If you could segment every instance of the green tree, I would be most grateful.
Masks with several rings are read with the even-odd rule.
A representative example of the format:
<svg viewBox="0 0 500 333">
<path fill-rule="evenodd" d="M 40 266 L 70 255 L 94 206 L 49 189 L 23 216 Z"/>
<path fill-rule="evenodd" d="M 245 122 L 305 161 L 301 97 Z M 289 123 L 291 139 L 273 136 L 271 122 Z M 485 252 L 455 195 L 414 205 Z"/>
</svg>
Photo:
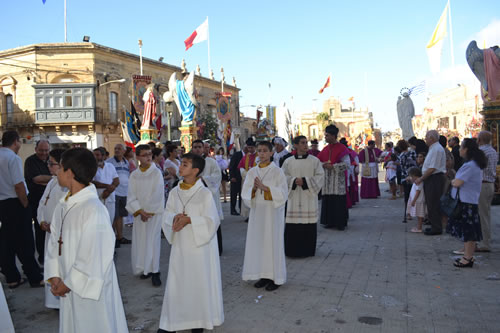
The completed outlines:
<svg viewBox="0 0 500 333">
<path fill-rule="evenodd" d="M 216 118 L 210 112 L 206 112 L 198 118 L 198 126 L 199 128 L 198 133 L 201 134 L 201 139 L 204 140 L 209 139 L 213 143 L 217 143 L 217 136 L 218 124 Z"/>
<path fill-rule="evenodd" d="M 330 121 L 330 117 L 328 113 L 326 112 L 322 112 L 318 114 L 316 118 L 317 121 L 321 132 L 325 130 L 324 129 L 328 124 Z"/>
</svg>

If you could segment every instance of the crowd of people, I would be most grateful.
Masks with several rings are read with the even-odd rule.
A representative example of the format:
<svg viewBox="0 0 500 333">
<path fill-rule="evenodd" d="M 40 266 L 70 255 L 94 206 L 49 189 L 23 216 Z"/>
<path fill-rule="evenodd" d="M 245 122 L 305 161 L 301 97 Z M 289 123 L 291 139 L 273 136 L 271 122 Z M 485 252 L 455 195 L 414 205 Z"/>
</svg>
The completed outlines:
<svg viewBox="0 0 500 333">
<path fill-rule="evenodd" d="M 132 149 L 121 144 L 115 145 L 113 157 L 102 146 L 93 150 L 79 148 L 50 150 L 49 141 L 36 142 L 35 154 L 26 159 L 23 174 L 22 162 L 17 154 L 22 144 L 16 131 L 4 131 L 0 151 L 0 167 L 5 177 L 0 178 L 0 266 L 10 288 L 16 288 L 26 282 L 16 267 L 15 258 L 19 258 L 31 287 L 45 287 L 45 306 L 60 310 L 60 332 L 124 332 L 128 331 L 113 259 L 115 248 L 130 244 L 132 274 L 156 287 L 161 286 L 160 261 L 162 233 L 171 246 L 165 293 L 158 332 L 169 332 L 188 329 L 198 332 L 223 324 L 224 317 L 219 256 L 223 253 L 221 192 L 225 203 L 228 181 L 230 192 L 230 215 L 242 216 L 248 223 L 242 273 L 243 281 L 255 281 L 254 287 L 274 291 L 286 282 L 286 257 L 302 258 L 316 255 L 317 220 L 326 229 L 346 230 L 350 210 L 361 199 L 380 198 L 379 175 L 380 163 L 385 168 L 391 201 L 404 196 L 404 221 L 415 218 L 418 224 L 409 231 L 439 236 L 445 229 L 464 243 L 463 249 L 453 251 L 463 256 L 453 264 L 458 267 L 473 267 L 475 251 L 491 251 L 490 212 L 498 155 L 491 145 L 491 133 L 482 131 L 476 140 L 440 137 L 437 131 L 429 131 L 424 140 L 414 138 L 399 141 L 396 146 L 389 142 L 382 152 L 371 140 L 362 151 L 354 151 L 345 138 L 338 139 L 339 130 L 334 124 L 325 128 L 326 147 L 319 151 L 318 141 L 299 136 L 293 138 L 291 146 L 284 138 L 256 142 L 250 137 L 241 151 L 235 151 L 228 157 L 223 147 L 216 150 L 207 141 L 193 140 L 190 153 L 168 141 L 161 149 L 153 142 Z M 446 216 L 440 208 L 440 198 L 449 192 L 449 196 L 461 199 L 453 215 Z M 123 223 L 132 220 L 132 240 L 123 237 Z"/>
</svg>

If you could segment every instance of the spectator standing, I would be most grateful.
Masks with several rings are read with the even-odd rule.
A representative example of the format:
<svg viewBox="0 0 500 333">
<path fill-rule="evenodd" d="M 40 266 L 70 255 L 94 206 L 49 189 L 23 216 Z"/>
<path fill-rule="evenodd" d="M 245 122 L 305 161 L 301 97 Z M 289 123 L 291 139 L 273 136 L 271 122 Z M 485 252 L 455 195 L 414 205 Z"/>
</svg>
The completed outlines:
<svg viewBox="0 0 500 333">
<path fill-rule="evenodd" d="M 243 151 L 236 151 L 231 157 L 228 168 L 229 169 L 230 183 L 230 209 L 231 215 L 240 215 L 236 210 L 236 205 L 238 199 L 239 201 L 239 209 L 241 212 L 241 194 L 242 178 L 238 166 L 240 162 L 244 155 Z M 248 148 L 245 147 L 244 150 Z"/>
<path fill-rule="evenodd" d="M 227 159 L 224 155 L 224 148 L 220 147 L 215 158 L 218 165 L 221 170 L 222 179 L 221 182 L 221 186 L 223 197 L 223 201 L 227 203 L 226 197 L 227 187 L 227 183 L 229 176 L 227 171 L 228 167 L 228 163 Z"/>
<path fill-rule="evenodd" d="M 407 213 L 406 209 L 408 204 L 410 194 L 412 186 L 412 183 L 408 177 L 409 176 L 408 172 L 411 168 L 416 166 L 416 159 L 417 155 L 414 149 L 415 146 L 409 146 L 405 140 L 401 140 L 397 142 L 397 146 L 401 152 L 399 157 L 401 168 L 401 172 L 402 184 L 404 192 L 405 208 L 405 216 L 402 223 L 407 223 L 406 219 Z"/>
<path fill-rule="evenodd" d="M 440 235 L 442 232 L 442 221 L 440 207 L 440 199 L 444 191 L 446 167 L 446 154 L 439 142 L 439 133 L 435 130 L 429 130 L 426 135 L 426 144 L 428 145 L 429 149 L 422 168 L 422 176 L 416 179 L 415 183 L 419 186 L 422 181 L 424 184 L 424 191 L 426 204 L 428 212 L 428 217 L 431 224 L 431 228 L 426 229 L 424 233 L 426 235 Z"/>
<path fill-rule="evenodd" d="M 106 162 L 114 166 L 119 179 L 119 184 L 115 190 L 115 213 L 113 221 L 113 226 L 116 236 L 115 248 L 119 248 L 123 244 L 131 244 L 130 240 L 123 237 L 123 218 L 129 215 L 125 207 L 127 202 L 128 185 L 130 174 L 130 166 L 129 162 L 125 157 L 126 147 L 122 144 L 117 144 L 114 148 L 114 157 L 107 160 Z"/>
<path fill-rule="evenodd" d="M 481 131 L 478 136 L 478 143 L 479 147 L 484 153 L 487 159 L 487 166 L 483 170 L 483 176 L 481 190 L 479 200 L 479 214 L 483 239 L 476 249 L 477 252 L 491 252 L 491 205 L 494 194 L 494 185 L 496 178 L 496 167 L 498 160 L 498 154 L 495 149 L 491 145 L 492 133 L 488 131 Z"/>
<path fill-rule="evenodd" d="M 105 152 L 100 148 L 96 148 L 93 152 L 98 166 L 97 171 L 94 178 L 92 182 L 95 186 L 97 190 L 98 196 L 101 201 L 106 207 L 109 213 L 110 221 L 114 221 L 115 211 L 115 190 L 119 183 L 119 177 L 114 166 L 104 161 Z"/>
<path fill-rule="evenodd" d="M 45 231 L 42 230 L 37 219 L 37 212 L 40 200 L 48 183 L 52 178 L 48 167 L 49 153 L 50 148 L 48 140 L 41 140 L 36 142 L 35 149 L 35 153 L 26 159 L 24 167 L 24 175 L 28 191 L 28 197 L 29 207 L 31 211 L 31 215 L 34 221 L 35 241 L 36 248 L 38 255 L 38 261 L 42 266 L 44 262 L 45 240 Z"/>
<path fill-rule="evenodd" d="M 463 162 L 463 160 L 459 152 L 460 146 L 460 142 L 459 138 L 455 136 L 448 140 L 448 145 L 451 149 L 451 152 L 454 158 L 454 167 L 455 171 L 459 171 L 457 170 L 462 166 Z"/>
<path fill-rule="evenodd" d="M 2 175 L 0 178 L 0 219 L 2 223 L 0 230 L 0 266 L 5 277 L 9 288 L 14 289 L 26 282 L 21 276 L 16 266 L 16 262 L 15 257 L 17 256 L 21 263 L 24 271 L 32 287 L 44 287 L 42 274 L 34 256 L 34 242 L 32 228 L 31 212 L 28 206 L 28 200 L 26 192 L 26 187 L 23 176 L 22 165 L 21 159 L 17 155 L 22 145 L 19 135 L 16 131 L 4 131 L 2 138 L 2 146 L 0 149 L 0 171 Z"/>
</svg>

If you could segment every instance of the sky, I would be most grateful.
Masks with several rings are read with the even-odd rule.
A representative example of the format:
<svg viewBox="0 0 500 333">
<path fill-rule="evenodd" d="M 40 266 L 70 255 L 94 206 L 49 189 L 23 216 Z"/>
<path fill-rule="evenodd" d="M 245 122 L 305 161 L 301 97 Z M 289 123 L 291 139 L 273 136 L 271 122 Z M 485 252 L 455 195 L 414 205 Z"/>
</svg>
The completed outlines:
<svg viewBox="0 0 500 333">
<path fill-rule="evenodd" d="M 200 43 L 185 52 L 184 41 L 205 19 L 209 17 L 211 67 L 220 81 L 220 67 L 224 68 L 226 82 L 231 84 L 234 76 L 240 90 L 240 109 L 246 115 L 255 117 L 255 105 L 287 105 L 295 115 L 321 109 L 322 103 L 329 96 L 339 97 L 345 106 L 353 95 L 357 107 L 368 107 L 373 113 L 376 124 L 385 131 L 397 128 L 396 101 L 401 89 L 426 80 L 427 92 L 414 98 L 417 115 L 422 112 L 427 94 L 436 94 L 459 83 L 468 84 L 478 89 L 478 83 L 465 62 L 465 49 L 471 40 L 477 40 L 480 47 L 486 42 L 487 46 L 500 45 L 500 0 L 450 0 L 455 67 L 451 63 L 450 33 L 444 43 L 440 74 L 431 75 L 425 48 L 446 4 L 446 0 L 427 0 L 400 2 L 386 0 L 372 1 L 315 1 L 276 0 L 272 1 L 222 1 L 118 0 L 67 0 L 68 42 L 81 42 L 84 35 L 90 36 L 93 42 L 139 55 L 138 38 L 143 40 L 143 56 L 154 59 L 164 56 L 164 62 L 179 66 L 184 58 L 189 72 L 200 64 L 202 75 L 208 76 L 208 46 L 206 42 Z M 12 27 L 12 33 L 3 33 L 0 39 L 0 50 L 38 43 L 64 42 L 64 0 L 29 0 L 7 1 L 2 2 L 2 22 L 4 27 Z M 331 73 L 331 87 L 322 94 L 317 93 Z"/>
</svg>

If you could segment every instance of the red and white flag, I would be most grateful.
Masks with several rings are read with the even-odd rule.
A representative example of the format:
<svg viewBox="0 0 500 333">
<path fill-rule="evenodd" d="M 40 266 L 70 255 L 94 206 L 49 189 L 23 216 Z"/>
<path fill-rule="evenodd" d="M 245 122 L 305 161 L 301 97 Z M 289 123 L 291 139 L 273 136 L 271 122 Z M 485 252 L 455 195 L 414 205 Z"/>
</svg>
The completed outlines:
<svg viewBox="0 0 500 333">
<path fill-rule="evenodd" d="M 204 41 L 208 39 L 208 17 L 188 38 L 184 41 L 186 49 L 186 51 L 195 44 Z"/>
<path fill-rule="evenodd" d="M 324 90 L 325 89 L 330 86 L 330 81 L 331 79 L 329 75 L 327 79 L 327 80 L 323 87 L 319 90 L 319 94 L 322 94 Z"/>
</svg>

